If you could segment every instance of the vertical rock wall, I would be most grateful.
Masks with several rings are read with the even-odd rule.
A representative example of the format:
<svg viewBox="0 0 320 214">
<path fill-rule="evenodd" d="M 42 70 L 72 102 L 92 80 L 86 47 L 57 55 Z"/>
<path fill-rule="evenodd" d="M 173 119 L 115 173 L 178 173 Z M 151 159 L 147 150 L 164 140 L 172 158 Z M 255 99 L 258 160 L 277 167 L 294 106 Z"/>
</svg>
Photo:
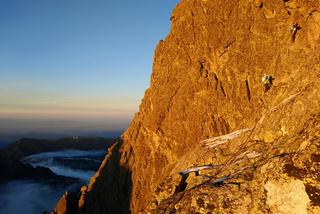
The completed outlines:
<svg viewBox="0 0 320 214">
<path fill-rule="evenodd" d="M 118 197 L 127 199 L 128 194 L 127 190 L 131 190 L 130 199 L 130 209 L 132 213 L 138 213 L 146 208 L 149 202 L 158 197 L 157 189 L 179 168 L 193 165 L 210 163 L 210 159 L 222 163 L 230 153 L 242 146 L 241 142 L 227 145 L 224 150 L 215 151 L 208 156 L 200 151 L 201 141 L 211 137 L 222 135 L 239 129 L 255 127 L 259 122 L 260 132 L 255 134 L 255 140 L 272 144 L 280 137 L 297 135 L 312 116 L 318 118 L 319 109 L 320 13 L 318 0 L 201 0 L 182 0 L 175 8 L 170 19 L 172 24 L 170 34 L 157 45 L 154 56 L 153 69 L 150 87 L 146 92 L 140 107 L 130 126 L 123 135 L 123 144 L 110 163 L 103 166 L 98 177 L 100 181 L 92 184 L 93 191 L 89 191 L 86 203 L 87 209 L 86 213 L 106 213 L 111 210 L 110 206 L 119 206 L 112 197 L 119 193 Z M 291 102 L 291 95 L 299 97 L 300 101 L 287 111 L 283 110 L 279 113 L 265 113 L 276 106 Z M 249 201 L 250 194 L 236 193 L 247 200 L 244 204 L 248 210 L 271 211 L 267 204 L 261 206 Z M 264 93 L 261 79 L 265 72 L 275 77 L 274 83 L 268 92 Z M 293 23 L 298 23 L 299 27 L 293 42 L 290 30 Z M 237 191 L 230 189 L 211 194 L 221 196 Z M 186 206 L 191 206 L 193 199 L 186 194 L 185 200 Z M 277 186 L 270 180 L 266 188 L 277 190 Z M 273 153 L 272 149 L 261 144 L 258 148 Z M 126 209 L 112 208 L 115 213 L 126 212 Z M 268 200 L 260 192 L 258 200 Z M 276 199 L 272 199 L 268 205 L 278 203 Z M 214 209 L 214 205 L 209 203 L 206 209 Z M 299 183 L 301 188 L 301 181 L 293 181 L 289 184 Z M 120 192 L 119 185 L 127 191 Z M 158 212 L 168 212 L 159 207 Z M 107 174 L 116 172 L 113 176 Z M 235 210 L 241 208 L 234 206 Z"/>
<path fill-rule="evenodd" d="M 124 142 L 124 151 L 123 160 L 129 163 L 132 174 L 133 187 L 131 209 L 135 213 L 142 209 L 151 196 L 153 190 L 171 170 L 181 157 L 198 145 L 200 141 L 209 137 L 225 134 L 233 130 L 254 126 L 261 116 L 264 108 L 285 98 L 304 85 L 303 81 L 313 77 L 315 70 L 308 69 L 306 65 L 315 66 L 315 62 L 319 62 L 319 47 L 320 24 L 319 1 L 282 1 L 278 0 L 262 1 L 246 1 L 230 0 L 226 1 L 212 0 L 183 0 L 176 7 L 170 19 L 172 23 L 171 32 L 164 40 L 160 41 L 155 51 L 151 84 L 147 91 L 140 107 L 140 111 L 135 117 L 131 125 L 123 136 Z M 268 93 L 264 94 L 261 79 L 264 73 L 272 74 L 275 78 L 274 85 Z M 292 42 L 289 28 L 295 21 L 303 28 L 297 32 L 296 41 Z"/>
</svg>

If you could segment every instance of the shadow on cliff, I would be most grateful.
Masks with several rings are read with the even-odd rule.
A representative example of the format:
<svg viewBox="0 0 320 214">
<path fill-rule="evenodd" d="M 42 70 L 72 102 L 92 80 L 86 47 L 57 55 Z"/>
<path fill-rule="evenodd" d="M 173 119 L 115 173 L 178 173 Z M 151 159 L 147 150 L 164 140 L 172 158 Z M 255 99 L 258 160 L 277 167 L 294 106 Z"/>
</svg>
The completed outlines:
<svg viewBox="0 0 320 214">
<path fill-rule="evenodd" d="M 130 213 L 130 203 L 132 184 L 131 175 L 131 171 L 121 165 L 120 161 L 121 157 L 121 153 L 120 149 L 123 142 L 118 142 L 110 148 L 107 155 L 105 159 L 101 165 L 96 175 L 91 182 L 89 186 L 85 202 L 85 206 L 82 213 L 91 214 L 119 213 Z"/>
</svg>

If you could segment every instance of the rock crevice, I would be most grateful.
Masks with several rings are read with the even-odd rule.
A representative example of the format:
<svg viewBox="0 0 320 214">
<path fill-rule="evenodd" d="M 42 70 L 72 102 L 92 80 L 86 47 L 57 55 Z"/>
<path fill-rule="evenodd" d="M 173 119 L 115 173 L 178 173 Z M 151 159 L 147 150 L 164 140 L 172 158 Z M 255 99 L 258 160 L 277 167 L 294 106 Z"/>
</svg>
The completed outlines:
<svg viewBox="0 0 320 214">
<path fill-rule="evenodd" d="M 182 0 L 175 8 L 170 19 L 172 24 L 170 34 L 158 44 L 155 51 L 151 84 L 142 101 L 139 111 L 122 137 L 123 143 L 115 158 L 109 159 L 106 170 L 102 170 L 97 178 L 102 181 L 91 194 L 91 199 L 85 201 L 90 208 L 87 213 L 108 213 L 112 203 L 105 201 L 118 193 L 130 204 L 130 212 L 173 213 L 284 213 L 294 207 L 292 212 L 319 213 L 319 175 L 315 172 L 320 171 L 320 166 L 314 158 L 319 156 L 320 141 L 319 137 L 320 107 L 320 4 L 318 0 L 267 1 L 205 0 Z M 202 140 L 228 134 L 249 127 L 254 127 L 251 131 L 208 149 Z M 209 165 L 224 165 L 223 170 L 216 168 L 199 172 L 201 176 L 190 174 L 183 183 L 184 187 L 175 191 L 181 180 L 180 172 L 187 168 Z M 264 73 L 272 74 L 275 80 L 270 90 L 265 94 L 261 80 Z M 297 33 L 293 43 L 290 36 L 290 27 L 297 22 L 301 28 Z M 118 176 L 107 174 L 114 171 Z M 286 205 L 281 202 L 289 199 Z M 304 199 L 296 202 L 300 196 Z"/>
</svg>

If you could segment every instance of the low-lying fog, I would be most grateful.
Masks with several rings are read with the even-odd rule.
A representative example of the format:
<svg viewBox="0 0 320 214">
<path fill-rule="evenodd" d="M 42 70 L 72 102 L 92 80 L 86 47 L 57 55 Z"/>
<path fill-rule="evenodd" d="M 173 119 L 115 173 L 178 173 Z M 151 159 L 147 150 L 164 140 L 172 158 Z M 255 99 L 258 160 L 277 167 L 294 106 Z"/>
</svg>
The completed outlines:
<svg viewBox="0 0 320 214">
<path fill-rule="evenodd" d="M 0 185 L 0 214 L 17 214 L 21 213 L 28 214 L 40 214 L 46 210 L 51 212 L 58 200 L 65 191 L 88 183 L 90 179 L 94 174 L 100 163 L 106 151 L 86 151 L 68 150 L 64 151 L 41 153 L 29 156 L 21 160 L 25 163 L 28 163 L 34 166 L 41 166 L 49 168 L 56 174 L 80 179 L 78 183 L 70 185 L 60 183 L 53 186 L 47 183 L 33 180 L 16 180 Z"/>
<path fill-rule="evenodd" d="M 1 185 L 0 186 L 0 214 L 18 214 L 22 213 L 27 214 L 40 214 L 46 210 L 52 210 L 59 199 L 64 192 L 63 186 L 57 187 L 51 187 L 50 185 L 28 180 L 17 180 Z"/>
<path fill-rule="evenodd" d="M 31 164 L 33 167 L 40 166 L 50 168 L 55 174 L 59 175 L 76 178 L 80 179 L 88 183 L 90 179 L 94 174 L 96 170 L 99 166 L 101 162 L 101 158 L 106 152 L 102 150 L 88 151 L 68 150 L 63 151 L 51 152 L 41 153 L 29 156 L 23 159 L 22 162 Z M 85 164 L 87 167 L 83 168 Z"/>
</svg>

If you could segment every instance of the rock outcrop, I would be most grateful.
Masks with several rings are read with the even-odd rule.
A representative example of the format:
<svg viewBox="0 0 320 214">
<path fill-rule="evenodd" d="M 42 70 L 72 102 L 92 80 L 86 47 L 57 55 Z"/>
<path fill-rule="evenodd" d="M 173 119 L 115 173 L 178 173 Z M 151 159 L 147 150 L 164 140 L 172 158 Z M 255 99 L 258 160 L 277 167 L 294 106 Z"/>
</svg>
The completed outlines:
<svg viewBox="0 0 320 214">
<path fill-rule="evenodd" d="M 254 0 L 246 1 L 226 0 L 182 0 L 175 8 L 170 19 L 172 24 L 170 34 L 158 44 L 155 53 L 150 87 L 146 92 L 141 105 L 130 126 L 123 135 L 123 143 L 120 149 L 115 148 L 110 154 L 91 183 L 86 194 L 84 213 L 124 213 L 129 211 L 125 209 L 129 204 L 131 213 L 147 212 L 154 213 L 320 213 L 320 66 L 320 4 L 318 0 Z M 264 73 L 270 74 L 275 78 L 269 91 L 265 92 L 261 81 Z M 293 37 L 292 25 L 299 26 Z"/>
</svg>

